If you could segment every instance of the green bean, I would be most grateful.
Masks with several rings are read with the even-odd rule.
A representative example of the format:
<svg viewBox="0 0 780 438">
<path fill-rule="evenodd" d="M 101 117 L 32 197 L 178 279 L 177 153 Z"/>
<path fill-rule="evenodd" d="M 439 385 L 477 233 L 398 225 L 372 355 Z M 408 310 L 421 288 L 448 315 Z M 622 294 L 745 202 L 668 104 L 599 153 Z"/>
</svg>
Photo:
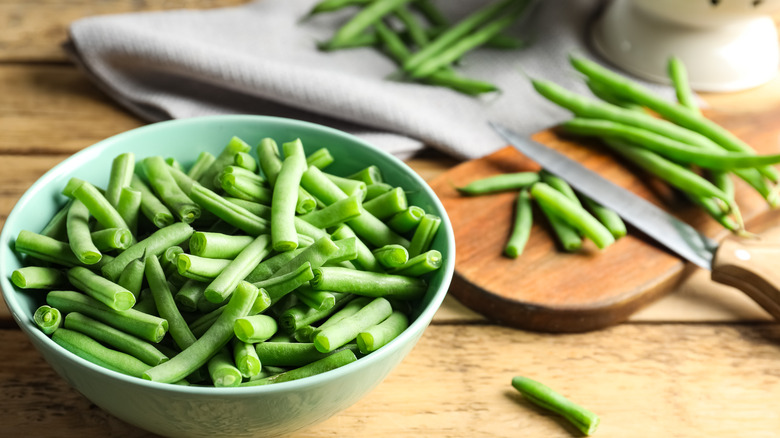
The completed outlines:
<svg viewBox="0 0 780 438">
<path fill-rule="evenodd" d="M 202 282 L 191 279 L 188 279 L 179 289 L 174 296 L 174 300 L 181 309 L 188 312 L 194 312 L 198 310 L 198 302 L 203 296 L 207 283 Z"/>
<path fill-rule="evenodd" d="M 318 351 L 313 343 L 309 342 L 305 343 L 283 342 L 263 342 L 255 345 L 256 352 L 260 360 L 264 366 L 291 367 L 300 367 L 331 355 L 334 352 L 322 352 Z M 358 351 L 356 347 L 348 346 L 344 348 L 354 351 Z"/>
<path fill-rule="evenodd" d="M 138 300 L 144 281 L 144 273 L 145 265 L 141 259 L 134 259 L 124 268 L 116 282 L 119 285 L 130 291 L 136 298 Z"/>
<path fill-rule="evenodd" d="M 72 353 L 88 361 L 111 370 L 136 377 L 139 377 L 151 367 L 138 359 L 128 354 L 113 350 L 104 346 L 90 337 L 75 331 L 60 328 L 52 334 L 52 340 L 56 343 Z"/>
<path fill-rule="evenodd" d="M 410 259 L 405 264 L 390 269 L 389 272 L 396 275 L 400 275 L 410 277 L 419 277 L 433 271 L 438 270 L 443 262 L 442 254 L 437 250 L 429 250 Z"/>
<path fill-rule="evenodd" d="M 271 234 L 274 251 L 289 251 L 295 249 L 298 245 L 297 233 L 294 219 L 295 215 L 298 189 L 305 166 L 305 157 L 301 152 L 286 157 L 283 161 L 276 180 L 273 191 L 271 229 Z"/>
<path fill-rule="evenodd" d="M 335 306 L 336 302 L 336 296 L 341 294 L 325 291 L 315 290 L 308 286 L 304 285 L 295 290 L 294 293 L 299 301 L 314 309 L 321 310 L 326 310 Z"/>
<path fill-rule="evenodd" d="M 274 186 L 283 162 L 280 157 L 278 144 L 272 138 L 263 138 L 256 149 L 260 166 L 268 181 L 271 186 Z"/>
<path fill-rule="evenodd" d="M 141 178 L 134 174 L 131 181 L 131 188 L 141 192 L 142 196 L 140 209 L 142 214 L 154 224 L 157 228 L 163 228 L 172 224 L 174 220 L 173 214 L 157 197 L 152 190 Z"/>
<path fill-rule="evenodd" d="M 219 303 L 225 300 L 233 291 L 242 280 L 248 276 L 251 272 L 260 262 L 264 258 L 271 252 L 271 238 L 267 235 L 260 235 L 253 242 L 243 249 L 207 287 L 204 293 L 205 298 L 212 303 Z"/>
<path fill-rule="evenodd" d="M 540 180 L 538 172 L 517 172 L 515 173 L 504 173 L 479 179 L 471 182 L 465 186 L 455 188 L 462 194 L 472 196 L 481 195 L 504 191 L 516 191 L 524 188 L 529 187 Z"/>
<path fill-rule="evenodd" d="M 347 178 L 362 181 L 367 185 L 379 183 L 383 183 L 384 179 L 381 171 L 378 166 L 374 165 L 370 165 L 348 176 Z"/>
<path fill-rule="evenodd" d="M 231 259 L 236 257 L 240 252 L 254 240 L 251 236 L 241 235 L 229 235 L 221 233 L 195 231 L 191 237 L 189 242 L 191 254 L 202 257 L 213 258 Z"/>
<path fill-rule="evenodd" d="M 239 167 L 250 171 L 256 173 L 259 167 L 256 159 L 250 154 L 246 152 L 238 152 L 234 157 L 234 161 L 235 165 Z"/>
<path fill-rule="evenodd" d="M 90 239 L 99 251 L 109 251 L 117 249 L 127 249 L 132 243 L 133 240 L 131 230 L 119 228 L 106 228 L 90 233 Z"/>
<path fill-rule="evenodd" d="M 349 292 L 361 295 L 375 297 L 392 297 L 402 299 L 414 299 L 424 294 L 426 287 L 425 282 L 419 279 L 405 276 L 355 270 L 338 267 L 323 267 L 313 270 L 314 278 L 309 282 L 315 290 L 325 290 L 335 292 Z"/>
<path fill-rule="evenodd" d="M 518 194 L 515 206 L 515 214 L 511 233 L 503 251 L 508 257 L 517 258 L 523 251 L 529 238 L 533 224 L 532 208 L 530 194 L 528 189 L 522 189 Z"/>
<path fill-rule="evenodd" d="M 394 268 L 402 266 L 409 260 L 409 253 L 405 247 L 398 245 L 387 245 L 373 250 L 372 252 L 383 266 L 387 268 Z"/>
<path fill-rule="evenodd" d="M 383 321 L 360 332 L 356 337 L 358 348 L 361 353 L 366 354 L 377 350 L 388 343 L 402 333 L 409 325 L 408 319 L 404 313 L 399 311 L 393 311 L 390 316 Z"/>
<path fill-rule="evenodd" d="M 472 33 L 479 26 L 496 16 L 516 0 L 504 0 L 487 5 L 466 17 L 440 34 L 426 46 L 422 48 L 407 59 L 403 64 L 403 70 L 410 72 L 419 67 L 422 63 L 446 49 L 454 44 L 465 36 Z"/>
<path fill-rule="evenodd" d="M 167 320 L 137 310 L 133 308 L 122 311 L 115 310 L 97 300 L 82 293 L 73 291 L 50 291 L 46 297 L 47 304 L 58 309 L 64 313 L 79 312 L 113 327 L 151 342 L 157 343 L 161 341 L 168 329 L 168 324 Z"/>
<path fill-rule="evenodd" d="M 186 175 L 192 179 L 197 181 L 214 162 L 217 159 L 214 155 L 207 151 L 201 151 L 193 164 L 187 172 Z"/>
<path fill-rule="evenodd" d="M 64 242 L 36 233 L 26 230 L 21 230 L 17 236 L 14 244 L 14 248 L 17 252 L 45 261 L 68 267 L 84 265 L 73 253 L 68 243 Z M 107 256 L 104 256 L 102 260 Z"/>
<path fill-rule="evenodd" d="M 178 273 L 186 278 L 202 282 L 210 282 L 214 279 L 230 264 L 232 260 L 228 259 L 205 258 L 185 253 L 178 254 L 175 261 Z"/>
<path fill-rule="evenodd" d="M 223 221 L 245 232 L 250 235 L 255 236 L 266 233 L 270 230 L 270 225 L 267 221 L 251 213 L 247 210 L 239 206 L 228 201 L 224 198 L 211 190 L 199 184 L 192 185 L 191 197 L 194 201 Z"/>
<path fill-rule="evenodd" d="M 215 184 L 214 183 L 215 179 L 220 173 L 224 167 L 230 165 L 233 161 L 236 153 L 250 151 L 252 148 L 241 139 L 234 136 L 229 141 L 220 153 L 206 170 L 202 174 L 197 180 L 198 183 L 208 189 L 215 189 Z"/>
<path fill-rule="evenodd" d="M 314 166 L 320 169 L 324 169 L 335 161 L 329 149 L 324 147 L 315 151 L 307 156 L 307 166 Z"/>
<path fill-rule="evenodd" d="M 315 309 L 305 304 L 298 304 L 287 309 L 279 315 L 278 322 L 285 331 L 289 333 L 295 332 L 296 330 L 314 323 L 335 314 L 340 309 L 357 296 L 349 293 L 343 293 L 341 294 L 334 294 L 335 302 L 334 306 L 327 309 Z"/>
<path fill-rule="evenodd" d="M 143 159 L 144 168 L 149 184 L 162 202 L 182 221 L 186 223 L 191 223 L 200 217 L 201 213 L 200 206 L 192 201 L 182 190 L 178 185 L 169 170 L 170 168 L 160 156 L 154 156 Z"/>
<path fill-rule="evenodd" d="M 358 36 L 370 26 L 379 21 L 387 14 L 409 2 L 411 0 L 377 0 L 367 5 L 356 14 L 345 24 L 338 30 L 328 44 L 328 46 L 338 46 Z"/>
<path fill-rule="evenodd" d="M 299 217 L 310 224 L 323 229 L 328 228 L 342 224 L 360 216 L 362 211 L 360 199 L 356 196 L 351 196 L 335 202 L 321 209 L 310 212 Z"/>
<path fill-rule="evenodd" d="M 601 205 L 589 197 L 584 197 L 583 200 L 585 205 L 600 222 L 608 229 L 615 239 L 618 239 L 625 236 L 627 233 L 626 225 L 615 211 Z"/>
<path fill-rule="evenodd" d="M 603 137 L 612 137 L 631 142 L 637 145 L 663 155 L 672 160 L 684 163 L 694 164 L 704 168 L 720 170 L 730 170 L 738 168 L 749 168 L 780 163 L 780 154 L 760 155 L 753 153 L 747 153 L 720 151 L 708 151 L 656 134 L 651 131 L 606 120 L 575 118 L 562 123 L 562 127 L 569 132 L 580 135 Z"/>
<path fill-rule="evenodd" d="M 444 17 L 439 9 L 429 0 L 417 0 L 410 4 L 416 9 L 422 13 L 422 14 L 431 25 L 444 27 L 449 25 L 448 20 Z"/>
<path fill-rule="evenodd" d="M 390 191 L 395 188 L 389 184 L 381 182 L 369 184 L 366 189 L 366 194 L 364 202 L 367 202 L 386 192 Z"/>
<path fill-rule="evenodd" d="M 254 386 L 285 382 L 304 378 L 323 373 L 340 367 L 358 360 L 353 351 L 348 348 L 330 355 L 324 358 L 295 369 L 287 371 L 265 378 L 242 383 L 242 386 Z"/>
<path fill-rule="evenodd" d="M 278 268 L 273 274 L 271 278 L 281 276 L 297 270 L 303 264 L 308 263 L 313 270 L 323 265 L 334 254 L 339 250 L 339 246 L 326 236 L 315 241 L 313 245 L 309 246 L 288 262 Z"/>
<path fill-rule="evenodd" d="M 416 256 L 430 249 L 431 244 L 442 222 L 441 217 L 431 214 L 426 214 L 421 220 L 413 235 L 410 243 L 408 246 L 409 256 L 412 257 Z"/>
<path fill-rule="evenodd" d="M 136 304 L 133 309 L 142 313 L 159 317 L 151 291 L 148 287 L 142 289 L 139 294 L 137 300 Z M 167 324 L 166 329 L 167 331 Z"/>
<path fill-rule="evenodd" d="M 576 193 L 566 181 L 559 177 L 543 169 L 539 172 L 540 180 L 562 193 L 573 202 L 581 206 L 582 204 Z"/>
<path fill-rule="evenodd" d="M 391 315 L 393 311 L 391 304 L 386 298 L 379 297 L 374 299 L 354 314 L 344 318 L 333 325 L 317 331 L 313 342 L 317 350 L 321 352 L 330 352 L 342 346 L 355 339 L 360 333 L 368 328 L 378 324 L 383 321 Z"/>
<path fill-rule="evenodd" d="M 586 210 L 572 201 L 563 194 L 545 183 L 540 182 L 533 185 L 530 190 L 531 194 L 539 203 L 552 210 L 556 215 L 564 220 L 581 232 L 595 243 L 598 248 L 602 249 L 608 246 L 614 242 L 614 238 L 610 232 L 596 219 Z"/>
<path fill-rule="evenodd" d="M 715 220 L 726 229 L 738 234 L 743 232 L 741 225 L 736 221 L 726 212 L 724 212 L 720 205 L 716 202 L 714 198 L 703 198 L 687 193 L 686 194 L 691 201 L 703 209 Z"/>
<path fill-rule="evenodd" d="M 168 360 L 167 356 L 149 342 L 140 339 L 78 312 L 70 312 L 65 317 L 63 326 L 67 329 L 79 332 L 120 351 L 128 354 L 140 360 L 150 366 L 154 366 L 159 364 Z"/>
<path fill-rule="evenodd" d="M 95 218 L 100 225 L 106 228 L 122 228 L 129 229 L 128 225 L 114 207 L 110 204 L 99 190 L 94 186 L 88 182 L 84 182 L 75 189 L 72 194 L 75 199 L 81 201 L 87 208 L 91 216 Z"/>
<path fill-rule="evenodd" d="M 539 207 L 547 220 L 559 244 L 564 251 L 573 252 L 580 250 L 583 244 L 581 235 L 579 231 L 559 216 L 547 205 L 539 203 Z"/>
<path fill-rule="evenodd" d="M 322 0 L 315 5 L 306 16 L 311 16 L 316 14 L 328 12 L 333 12 L 344 8 L 350 6 L 359 6 L 367 4 L 372 2 L 374 0 Z"/>
<path fill-rule="evenodd" d="M 632 102 L 627 101 L 619 96 L 617 96 L 606 86 L 603 83 L 595 81 L 591 79 L 586 79 L 586 84 L 593 95 L 598 98 L 610 104 L 624 108 L 634 110 L 642 110 L 642 107 Z"/>
<path fill-rule="evenodd" d="M 46 335 L 50 335 L 59 328 L 62 323 L 62 313 L 57 309 L 47 305 L 42 305 L 36 309 L 33 315 L 33 320 L 36 326 Z"/>
<path fill-rule="evenodd" d="M 65 206 L 59 209 L 58 211 L 41 231 L 40 234 L 53 239 L 61 241 L 67 241 L 67 216 L 72 200 L 68 200 Z"/>
<path fill-rule="evenodd" d="M 280 253 L 262 261 L 250 272 L 244 280 L 253 283 L 268 279 L 281 267 L 286 264 L 295 257 L 302 252 L 306 248 L 297 248 L 296 250 Z"/>
<path fill-rule="evenodd" d="M 384 193 L 364 203 L 363 208 L 370 213 L 379 219 L 386 219 L 408 208 L 408 203 L 406 194 L 402 188 L 398 187 L 390 191 Z"/>
<path fill-rule="evenodd" d="M 28 266 L 14 270 L 11 276 L 11 280 L 16 287 L 23 289 L 53 289 L 66 284 L 66 276 L 58 269 L 46 267 L 32 266 Z"/>
<path fill-rule="evenodd" d="M 392 216 L 386 222 L 389 227 L 398 233 L 406 233 L 411 231 L 417 227 L 422 219 L 425 215 L 425 210 L 420 207 L 411 205 L 407 209 Z"/>
<path fill-rule="evenodd" d="M 270 221 L 271 217 L 271 208 L 267 205 L 255 202 L 233 197 L 226 196 L 223 198 L 232 203 L 245 209 L 251 213 L 265 220 Z"/>
<path fill-rule="evenodd" d="M 253 283 L 256 287 L 262 288 L 266 290 L 271 300 L 272 304 L 279 301 L 291 292 L 314 278 L 314 274 L 310 262 L 305 262 L 296 269 L 283 275 L 273 277 L 259 282 Z M 254 307 L 255 313 L 259 313 L 262 309 Z"/>
<path fill-rule="evenodd" d="M 114 259 L 102 266 L 101 270 L 104 276 L 110 280 L 117 279 L 126 266 L 134 259 L 138 259 L 146 255 L 153 255 L 158 256 L 169 247 L 179 244 L 189 239 L 194 230 L 190 225 L 182 222 L 178 222 L 158 230 L 149 236 L 133 245 L 125 250 Z"/>
<path fill-rule="evenodd" d="M 270 316 L 261 314 L 241 317 L 236 319 L 234 323 L 234 332 L 237 338 L 243 342 L 252 343 L 262 342 L 273 336 L 277 332 L 278 328 L 276 320 Z"/>
<path fill-rule="evenodd" d="M 562 416 L 578 429 L 582 433 L 586 435 L 592 435 L 596 430 L 600 422 L 599 417 L 592 412 L 574 403 L 542 383 L 523 376 L 517 376 L 512 378 L 511 385 L 527 399 L 531 402 L 543 408 L 556 413 Z"/>
<path fill-rule="evenodd" d="M 136 301 L 135 296 L 132 292 L 117 284 L 83 267 L 76 266 L 67 270 L 67 278 L 71 284 L 91 297 L 111 308 L 118 311 L 128 310 L 134 306 Z"/>
<path fill-rule="evenodd" d="M 246 282 L 241 282 L 236 288 L 229 301 L 217 319 L 196 342 L 168 361 L 154 367 L 143 374 L 143 378 L 148 380 L 171 383 L 180 380 L 206 364 L 208 360 L 229 342 L 233 335 L 233 326 L 236 319 L 247 315 L 259 292 L 257 288 Z"/>
<path fill-rule="evenodd" d="M 226 348 L 221 348 L 214 356 L 210 358 L 207 364 L 209 375 L 215 387 L 238 387 L 242 380 L 242 375 L 240 371 L 235 365 L 230 353 Z"/>
<path fill-rule="evenodd" d="M 255 344 L 246 343 L 234 338 L 232 342 L 232 350 L 233 360 L 236 366 L 244 378 L 250 378 L 258 375 L 262 370 L 262 364 L 255 348 Z"/>
<path fill-rule="evenodd" d="M 615 92 L 624 97 L 649 108 L 672 122 L 705 136 L 729 151 L 748 153 L 756 153 L 751 147 L 724 128 L 709 119 L 702 117 L 683 106 L 666 101 L 644 87 L 589 60 L 579 57 L 571 56 L 570 60 L 575 69 L 589 77 L 608 84 Z M 757 169 L 771 181 L 776 182 L 780 179 L 780 172 L 771 167 L 763 166 Z"/>
<path fill-rule="evenodd" d="M 667 68 L 668 75 L 675 90 L 675 93 L 679 103 L 689 109 L 699 114 L 701 113 L 688 82 L 687 70 L 681 59 L 675 56 L 671 56 L 668 61 Z"/>
<path fill-rule="evenodd" d="M 220 187 L 230 196 L 249 201 L 265 204 L 271 203 L 272 199 L 272 191 L 260 181 L 254 180 L 242 175 L 227 173 L 222 173 L 219 178 Z"/>
<path fill-rule="evenodd" d="M 342 225 L 335 230 L 332 234 L 333 239 L 337 242 L 341 240 L 352 238 L 355 239 L 357 254 L 356 258 L 354 259 L 364 270 L 376 272 L 382 272 L 383 270 L 382 266 L 372 252 L 372 251 L 356 234 L 348 225 Z"/>
<path fill-rule="evenodd" d="M 122 189 L 130 186 L 135 167 L 135 155 L 131 152 L 127 152 L 118 155 L 113 159 L 108 182 L 105 194 L 106 200 L 113 206 L 118 208 L 121 193 Z"/>
<path fill-rule="evenodd" d="M 127 224 L 133 236 L 137 234 L 139 216 L 141 211 L 141 207 L 143 196 L 142 192 L 139 191 L 130 187 L 123 187 L 120 193 L 119 201 L 117 207 L 117 211 Z"/>
<path fill-rule="evenodd" d="M 86 206 L 78 199 L 74 199 L 70 206 L 67 217 L 67 229 L 68 241 L 71 249 L 81 263 L 89 265 L 99 262 L 103 254 L 92 241 L 89 222 L 90 214 Z"/>
<path fill-rule="evenodd" d="M 483 27 L 460 37 L 428 58 L 421 62 L 414 68 L 410 69 L 405 65 L 407 73 L 415 78 L 426 77 L 441 68 L 450 64 L 460 58 L 467 52 L 477 47 L 485 44 L 516 21 L 526 10 L 530 2 L 526 1 L 512 2 L 507 9 L 502 9 L 499 15 L 494 18 Z"/>
<path fill-rule="evenodd" d="M 168 157 L 164 159 L 164 160 L 167 165 L 172 168 L 180 171 L 183 172 L 183 167 L 180 162 L 173 157 Z"/>
<path fill-rule="evenodd" d="M 161 266 L 157 257 L 153 255 L 147 255 L 145 258 L 145 277 L 152 293 L 159 316 L 168 321 L 169 325 L 169 333 L 178 347 L 183 350 L 193 344 L 196 340 L 178 309 L 171 291 L 166 280 Z"/>
<path fill-rule="evenodd" d="M 406 29 L 412 42 L 418 47 L 424 47 L 430 42 L 428 34 L 416 17 L 404 4 L 403 6 L 399 7 L 393 11 L 394 14 L 404 26 Z"/>
</svg>

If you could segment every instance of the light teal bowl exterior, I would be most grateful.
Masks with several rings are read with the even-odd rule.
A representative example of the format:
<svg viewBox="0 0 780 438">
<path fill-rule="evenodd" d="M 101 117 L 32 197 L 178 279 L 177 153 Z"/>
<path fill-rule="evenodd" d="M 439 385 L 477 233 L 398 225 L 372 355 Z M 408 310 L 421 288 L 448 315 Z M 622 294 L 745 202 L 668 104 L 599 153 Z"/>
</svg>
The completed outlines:
<svg viewBox="0 0 780 438">
<path fill-rule="evenodd" d="M 261 116 L 233 115 L 176 120 L 152 124 L 111 137 L 73 155 L 42 176 L 20 199 L 8 218 L 0 235 L 0 283 L 4 298 L 15 320 L 45 359 L 68 383 L 101 408 L 126 422 L 162 436 L 207 437 L 279 436 L 312 426 L 351 406 L 380 383 L 414 347 L 446 295 L 454 271 L 455 251 L 452 227 L 443 207 L 429 186 L 403 162 L 354 136 L 324 126 L 288 119 Z M 12 250 L 15 238 L 21 229 L 40 231 L 66 200 L 59 192 L 72 175 L 102 186 L 107 183 L 112 159 L 121 152 L 133 152 L 137 159 L 152 155 L 171 156 L 187 166 L 203 150 L 217 154 L 234 134 L 254 146 L 264 137 L 275 138 L 280 144 L 300 137 L 308 153 L 322 147 L 328 147 L 336 160 L 329 172 L 346 175 L 370 164 L 379 165 L 389 183 L 406 189 L 411 203 L 442 217 L 442 226 L 433 244 L 445 257 L 443 266 L 432 279 L 422 306 L 408 329 L 389 344 L 352 364 L 314 377 L 262 387 L 230 388 L 201 388 L 156 383 L 123 375 L 92 364 L 62 349 L 34 326 L 31 315 L 43 301 L 41 292 L 20 291 L 10 282 L 11 272 L 22 266 L 18 255 Z"/>
</svg>

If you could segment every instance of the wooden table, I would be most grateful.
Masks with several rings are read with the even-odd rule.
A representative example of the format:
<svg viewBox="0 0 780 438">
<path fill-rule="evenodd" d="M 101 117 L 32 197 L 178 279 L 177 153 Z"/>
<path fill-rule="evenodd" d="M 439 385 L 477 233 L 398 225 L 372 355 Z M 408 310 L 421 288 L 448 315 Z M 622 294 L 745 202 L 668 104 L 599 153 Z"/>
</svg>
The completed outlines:
<svg viewBox="0 0 780 438">
<path fill-rule="evenodd" d="M 602 424 L 597 437 L 767 437 L 780 435 L 780 414 L 776 406 L 780 391 L 780 325 L 770 321 L 762 310 L 733 289 L 712 285 L 704 272 L 696 271 L 669 296 L 644 309 L 620 326 L 584 334 L 558 335 L 531 333 L 494 325 L 448 298 L 412 354 L 376 389 L 353 407 L 296 437 L 347 436 L 569 437 L 579 435 L 570 425 L 524 401 L 510 386 L 510 378 L 520 374 L 541 380 L 601 415 Z M 64 56 L 59 46 L 65 37 L 68 22 L 91 14 L 190 7 L 203 8 L 243 3 L 239 0 L 145 0 L 84 1 L 6 0 L 0 4 L 0 156 L 0 221 L 5 219 L 18 198 L 41 174 L 73 153 L 101 139 L 144 124 L 98 91 Z M 0 304 L 0 436 L 78 437 L 89 436 L 144 437 L 148 434 L 109 416 L 66 385 L 42 359 L 12 321 L 4 304 Z M 712 109 L 750 118 L 780 103 L 780 79 L 759 88 L 737 94 L 704 96 Z M 408 161 L 424 177 L 429 180 L 457 163 L 432 151 Z"/>
</svg>

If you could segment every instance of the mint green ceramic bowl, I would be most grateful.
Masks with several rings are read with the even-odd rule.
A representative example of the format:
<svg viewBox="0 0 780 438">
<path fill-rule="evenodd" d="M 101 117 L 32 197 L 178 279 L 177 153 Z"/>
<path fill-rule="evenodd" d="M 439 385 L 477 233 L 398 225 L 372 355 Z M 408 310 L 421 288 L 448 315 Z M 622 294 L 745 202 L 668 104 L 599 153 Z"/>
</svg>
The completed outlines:
<svg viewBox="0 0 780 438">
<path fill-rule="evenodd" d="M 380 383 L 413 348 L 439 307 L 448 289 L 454 268 L 455 252 L 452 229 L 444 208 L 428 185 L 408 167 L 396 158 L 351 135 L 323 126 L 288 119 L 257 116 L 237 115 L 188 119 L 157 123 L 126 132 L 102 141 L 75 154 L 46 173 L 21 197 L 8 218 L 0 236 L 0 283 L 4 298 L 16 321 L 48 363 L 72 386 L 101 408 L 127 422 L 154 433 L 166 436 L 201 437 L 277 436 L 312 426 L 351 406 Z M 348 174 L 373 163 L 380 167 L 389 183 L 404 187 L 408 192 L 410 202 L 442 217 L 442 225 L 433 244 L 444 256 L 445 262 L 430 282 L 429 289 L 409 328 L 391 343 L 347 366 L 310 378 L 260 387 L 220 388 L 189 387 L 152 382 L 123 375 L 92 364 L 61 348 L 36 328 L 32 321 L 32 313 L 42 302 L 43 294 L 17 290 L 10 281 L 12 271 L 22 266 L 19 257 L 12 249 L 16 235 L 23 229 L 39 231 L 65 202 L 60 191 L 72 175 L 103 186 L 107 183 L 111 162 L 118 153 L 132 151 L 138 159 L 151 155 L 174 157 L 187 166 L 203 149 L 217 154 L 234 134 L 255 145 L 264 137 L 271 137 L 280 142 L 301 138 L 308 152 L 327 146 L 336 159 L 329 173 Z"/>
</svg>

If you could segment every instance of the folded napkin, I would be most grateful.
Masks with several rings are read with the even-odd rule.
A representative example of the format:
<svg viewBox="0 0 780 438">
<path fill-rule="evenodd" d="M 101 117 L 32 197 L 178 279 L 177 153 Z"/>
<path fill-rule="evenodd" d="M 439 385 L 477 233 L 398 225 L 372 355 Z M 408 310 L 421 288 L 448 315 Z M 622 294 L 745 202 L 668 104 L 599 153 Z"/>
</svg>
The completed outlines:
<svg viewBox="0 0 780 438">
<path fill-rule="evenodd" d="M 479 158 L 506 145 L 491 129 L 487 121 L 496 121 L 524 134 L 531 134 L 566 119 L 569 114 L 535 94 L 527 77 L 551 79 L 572 90 L 588 93 L 581 79 L 568 64 L 567 54 L 574 52 L 588 57 L 587 32 L 589 23 L 600 2 L 595 0 L 544 0 L 537 5 L 532 18 L 511 31 L 531 35 L 530 46 L 521 50 L 479 49 L 468 54 L 457 68 L 461 75 L 497 84 L 502 92 L 474 98 L 445 88 L 386 79 L 398 69 L 390 59 L 372 47 L 325 52 L 316 49 L 317 41 L 325 41 L 354 13 L 354 9 L 330 13 L 300 21 L 318 0 L 261 0 L 238 7 L 207 10 L 182 10 L 87 17 L 72 23 L 66 48 L 74 60 L 112 97 L 147 121 L 230 113 L 261 114 L 308 120 L 351 132 L 403 158 L 429 145 L 458 158 Z M 442 0 L 437 5 L 453 20 L 481 6 L 482 0 Z"/>
</svg>

